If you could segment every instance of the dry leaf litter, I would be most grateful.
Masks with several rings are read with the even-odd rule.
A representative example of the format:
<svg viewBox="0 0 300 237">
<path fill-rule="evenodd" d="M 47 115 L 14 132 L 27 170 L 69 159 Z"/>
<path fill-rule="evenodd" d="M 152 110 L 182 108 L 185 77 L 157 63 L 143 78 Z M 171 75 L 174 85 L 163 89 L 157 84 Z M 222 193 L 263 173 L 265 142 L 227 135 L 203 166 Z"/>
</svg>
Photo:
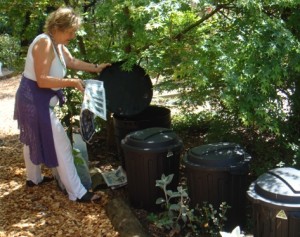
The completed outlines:
<svg viewBox="0 0 300 237">
<path fill-rule="evenodd" d="M 18 131 L 16 123 L 12 118 L 14 102 L 14 96 L 21 77 L 17 76 L 7 79 L 0 79 L 0 162 L 0 236 L 10 237 L 11 236 L 43 236 L 47 237 L 52 236 L 73 236 L 71 237 L 87 236 L 91 237 L 95 236 L 112 237 L 119 236 L 106 214 L 104 208 L 110 197 L 104 192 L 98 192 L 102 195 L 101 203 L 84 204 L 71 201 L 61 192 L 58 189 L 55 182 L 51 182 L 42 186 L 30 188 L 25 186 L 25 170 L 22 152 L 22 146 L 18 139 Z M 44 167 L 43 171 L 45 175 L 50 175 L 51 171 Z"/>
</svg>

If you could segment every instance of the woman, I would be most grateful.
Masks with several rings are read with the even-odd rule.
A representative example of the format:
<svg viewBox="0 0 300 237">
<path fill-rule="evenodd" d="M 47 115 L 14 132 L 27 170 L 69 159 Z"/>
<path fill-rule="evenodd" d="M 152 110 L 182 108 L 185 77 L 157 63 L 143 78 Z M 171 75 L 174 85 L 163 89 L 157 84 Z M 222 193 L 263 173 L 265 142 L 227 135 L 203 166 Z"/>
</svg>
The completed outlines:
<svg viewBox="0 0 300 237">
<path fill-rule="evenodd" d="M 99 73 L 106 67 L 111 65 L 107 63 L 97 64 L 93 64 L 82 61 L 72 57 L 66 46 L 75 36 L 76 32 L 80 26 L 82 20 L 69 8 L 60 8 L 48 16 L 44 29 L 45 33 L 38 35 L 33 41 L 29 47 L 26 59 L 25 67 L 22 79 L 16 95 L 16 101 L 14 118 L 18 120 L 18 124 L 20 129 L 20 140 L 24 145 L 24 155 L 27 178 L 26 185 L 29 187 L 35 186 L 53 180 L 49 177 L 43 177 L 41 170 L 41 164 L 45 164 L 48 168 L 56 168 L 59 176 L 66 189 L 70 200 L 82 202 L 90 202 L 100 197 L 95 194 L 85 189 L 80 180 L 75 167 L 72 154 L 72 147 L 65 131 L 62 125 L 54 113 L 53 108 L 58 102 L 62 105 L 64 99 L 61 88 L 72 87 L 84 92 L 84 82 L 79 79 L 64 79 L 67 68 L 95 73 Z"/>
</svg>

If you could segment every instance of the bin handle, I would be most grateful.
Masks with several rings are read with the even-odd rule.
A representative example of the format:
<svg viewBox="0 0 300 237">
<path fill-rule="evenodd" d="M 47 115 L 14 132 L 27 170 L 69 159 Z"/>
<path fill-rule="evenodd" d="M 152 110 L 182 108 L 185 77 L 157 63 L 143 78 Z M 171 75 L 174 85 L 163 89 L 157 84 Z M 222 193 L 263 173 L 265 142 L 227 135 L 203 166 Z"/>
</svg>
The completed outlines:
<svg viewBox="0 0 300 237">
<path fill-rule="evenodd" d="M 169 150 L 166 157 L 168 158 L 173 156 L 175 154 L 170 150 Z"/>
<path fill-rule="evenodd" d="M 159 134 L 162 132 L 166 132 L 169 133 L 174 132 L 170 129 L 163 129 L 162 127 L 162 129 L 152 134 L 142 137 L 143 140 L 146 140 Z"/>
</svg>

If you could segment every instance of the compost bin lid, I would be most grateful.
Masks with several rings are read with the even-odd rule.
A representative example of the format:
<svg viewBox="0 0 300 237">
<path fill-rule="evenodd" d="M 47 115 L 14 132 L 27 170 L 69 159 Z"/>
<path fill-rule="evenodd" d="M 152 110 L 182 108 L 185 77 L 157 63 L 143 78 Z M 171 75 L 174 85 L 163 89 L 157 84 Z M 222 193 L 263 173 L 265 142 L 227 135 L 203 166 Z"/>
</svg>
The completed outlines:
<svg viewBox="0 0 300 237">
<path fill-rule="evenodd" d="M 296 169 L 288 167 L 283 168 L 277 168 L 269 171 L 262 175 L 255 181 L 255 185 L 254 189 L 257 194 L 262 197 L 268 200 L 278 202 L 290 204 L 300 204 L 300 171 Z"/>
<path fill-rule="evenodd" d="M 207 167 L 228 167 L 235 166 L 241 163 L 246 163 L 243 161 L 248 161 L 249 157 L 239 145 L 234 143 L 229 143 L 223 142 L 221 143 L 215 143 L 203 145 L 197 147 L 191 148 L 188 152 L 186 156 L 186 161 L 192 164 L 199 165 Z"/>
<path fill-rule="evenodd" d="M 149 149 L 162 148 L 167 148 L 171 147 L 175 145 L 182 145 L 181 141 L 175 133 L 171 129 L 156 127 L 151 127 L 153 128 L 148 128 L 130 133 L 125 137 L 124 142 L 127 146 L 129 146 L 137 148 Z"/>
<path fill-rule="evenodd" d="M 104 82 L 104 86 L 106 95 L 106 104 L 109 111 L 118 115 L 125 116 L 130 116 L 135 115 L 141 112 L 148 107 L 151 102 L 153 94 L 152 87 L 152 83 L 149 76 L 148 76 L 143 68 L 135 64 L 130 71 L 123 70 L 122 67 L 123 62 L 115 62 L 111 66 L 104 69 L 99 76 L 98 79 Z"/>
</svg>

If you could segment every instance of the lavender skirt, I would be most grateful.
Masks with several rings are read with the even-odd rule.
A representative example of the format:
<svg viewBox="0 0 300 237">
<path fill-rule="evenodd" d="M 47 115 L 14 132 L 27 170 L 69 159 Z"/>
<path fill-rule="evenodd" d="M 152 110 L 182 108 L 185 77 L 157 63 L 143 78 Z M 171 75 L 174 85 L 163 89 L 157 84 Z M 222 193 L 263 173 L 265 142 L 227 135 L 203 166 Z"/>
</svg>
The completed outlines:
<svg viewBox="0 0 300 237">
<path fill-rule="evenodd" d="M 51 89 L 39 88 L 36 81 L 31 80 L 23 76 L 16 94 L 14 115 L 14 119 L 17 120 L 20 131 L 20 141 L 29 146 L 30 152 L 30 158 L 33 164 L 38 165 L 43 164 L 50 168 L 58 166 L 57 156 L 55 150 L 53 136 L 49 111 L 49 106 L 50 100 L 54 95 L 58 96 L 61 107 L 64 102 L 63 94 L 62 90 L 55 91 Z"/>
</svg>

